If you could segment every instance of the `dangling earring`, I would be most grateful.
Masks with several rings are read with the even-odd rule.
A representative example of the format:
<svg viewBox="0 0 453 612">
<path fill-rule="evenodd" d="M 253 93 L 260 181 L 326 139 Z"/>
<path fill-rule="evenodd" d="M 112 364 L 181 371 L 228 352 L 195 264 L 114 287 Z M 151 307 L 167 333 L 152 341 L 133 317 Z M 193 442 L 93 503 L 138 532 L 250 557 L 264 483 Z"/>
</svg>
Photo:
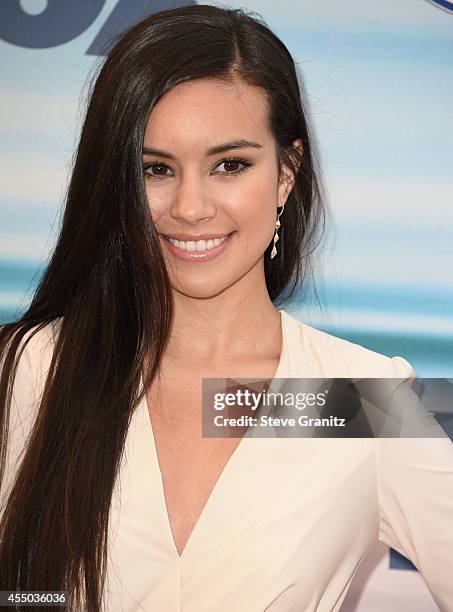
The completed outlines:
<svg viewBox="0 0 453 612">
<path fill-rule="evenodd" d="M 285 204 L 283 204 L 282 209 L 278 215 L 277 220 L 275 224 L 275 229 L 276 227 L 275 234 L 273 240 L 273 245 L 270 257 L 273 259 L 277 253 L 276 243 L 279 240 L 278 231 L 281 225 L 280 221 L 279 220 L 280 217 L 283 212 Z"/>
</svg>

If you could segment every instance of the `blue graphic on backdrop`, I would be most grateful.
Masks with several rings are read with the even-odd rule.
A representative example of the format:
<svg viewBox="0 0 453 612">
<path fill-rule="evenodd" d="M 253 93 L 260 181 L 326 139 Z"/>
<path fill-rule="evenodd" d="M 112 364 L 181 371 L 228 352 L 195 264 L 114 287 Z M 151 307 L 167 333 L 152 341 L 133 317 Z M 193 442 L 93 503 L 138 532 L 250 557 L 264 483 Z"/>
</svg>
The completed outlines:
<svg viewBox="0 0 453 612">
<path fill-rule="evenodd" d="M 453 2 L 448 0 L 426 0 L 430 3 L 449 12 L 453 15 Z"/>
<path fill-rule="evenodd" d="M 66 43 L 75 38 L 87 29 L 97 17 L 105 3 L 105 0 L 79 0 L 75 2 L 71 0 L 48 0 L 47 6 L 44 11 L 36 15 L 32 15 L 23 10 L 19 0 L 3 0 L 0 6 L 0 37 L 7 42 L 23 47 L 34 48 L 50 48 Z"/>
<path fill-rule="evenodd" d="M 88 29 L 98 16 L 105 4 L 106 0 L 79 0 L 75 2 L 71 0 L 48 0 L 47 7 L 39 14 L 31 15 L 25 11 L 18 0 L 4 0 L 0 5 L 0 38 L 15 45 L 28 48 L 49 48 L 61 45 L 74 39 Z M 195 4 L 195 1 L 173 0 L 136 0 L 132 3 L 128 0 L 120 0 L 115 7 L 86 53 L 90 55 L 106 55 L 116 39 L 121 33 L 147 15 L 166 9 L 187 5 Z"/>
<path fill-rule="evenodd" d="M 146 16 L 159 11 L 180 6 L 196 4 L 194 1 L 156 0 L 135 0 L 133 4 L 128 0 L 120 0 L 102 27 L 99 33 L 87 51 L 87 55 L 106 55 L 111 47 L 114 40 L 118 35 L 126 29 Z"/>
<path fill-rule="evenodd" d="M 389 568 L 397 570 L 408 570 L 417 571 L 417 569 L 410 560 L 407 559 L 397 551 L 391 549 L 389 560 Z"/>
</svg>

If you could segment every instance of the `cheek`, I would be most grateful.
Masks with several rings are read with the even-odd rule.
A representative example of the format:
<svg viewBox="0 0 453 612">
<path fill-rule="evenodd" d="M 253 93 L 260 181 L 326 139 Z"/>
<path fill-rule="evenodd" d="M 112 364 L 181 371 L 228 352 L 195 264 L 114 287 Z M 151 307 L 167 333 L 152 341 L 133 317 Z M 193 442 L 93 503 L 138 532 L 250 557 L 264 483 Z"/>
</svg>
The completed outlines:
<svg viewBox="0 0 453 612">
<path fill-rule="evenodd" d="M 156 188 L 152 189 L 145 183 L 145 191 L 149 209 L 151 214 L 152 221 L 156 223 L 159 219 L 165 212 L 166 208 L 166 203 L 169 197 L 165 197 L 163 193 L 156 192 Z"/>
<path fill-rule="evenodd" d="M 263 189 L 263 184 L 258 188 L 254 188 L 245 193 L 236 201 L 232 204 L 231 209 L 237 221 L 239 229 L 253 236 L 253 242 L 260 243 L 267 240 L 267 236 L 273 232 L 277 211 L 277 203 L 274 194 L 273 185 L 269 185 L 267 189 Z"/>
</svg>

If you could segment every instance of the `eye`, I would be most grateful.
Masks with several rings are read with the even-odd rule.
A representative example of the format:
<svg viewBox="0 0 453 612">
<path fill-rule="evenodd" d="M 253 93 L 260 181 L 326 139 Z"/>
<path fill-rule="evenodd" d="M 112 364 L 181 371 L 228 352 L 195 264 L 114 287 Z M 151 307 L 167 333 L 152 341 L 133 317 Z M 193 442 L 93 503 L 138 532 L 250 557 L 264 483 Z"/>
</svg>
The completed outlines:
<svg viewBox="0 0 453 612">
<path fill-rule="evenodd" d="M 224 165 L 226 171 L 219 173 L 228 176 L 236 176 L 243 172 L 253 165 L 252 163 L 244 159 L 231 157 L 222 159 L 217 165 L 216 168 Z M 143 165 L 143 171 L 146 176 L 155 180 L 162 180 L 170 177 L 173 175 L 167 173 L 170 168 L 166 163 L 155 161 Z"/>
<path fill-rule="evenodd" d="M 153 163 L 144 164 L 143 167 L 144 173 L 148 176 L 158 180 L 164 179 L 170 176 L 165 173 L 169 168 L 167 165 L 161 162 L 151 162 Z"/>
<path fill-rule="evenodd" d="M 225 165 L 226 172 L 222 172 L 221 174 L 233 175 L 237 175 L 248 169 L 252 164 L 248 161 L 244 159 L 238 158 L 228 158 L 221 160 L 218 166 Z M 242 165 L 242 168 L 237 169 L 237 165 Z"/>
</svg>

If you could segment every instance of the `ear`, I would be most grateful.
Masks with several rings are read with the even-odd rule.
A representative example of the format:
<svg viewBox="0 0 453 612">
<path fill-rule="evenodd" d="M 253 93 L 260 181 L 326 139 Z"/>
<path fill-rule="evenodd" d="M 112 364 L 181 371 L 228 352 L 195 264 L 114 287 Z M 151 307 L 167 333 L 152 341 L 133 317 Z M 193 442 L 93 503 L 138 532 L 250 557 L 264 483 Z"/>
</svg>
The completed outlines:
<svg viewBox="0 0 453 612">
<path fill-rule="evenodd" d="M 286 165 L 283 165 L 278 190 L 278 207 L 282 207 L 286 203 L 287 199 L 293 188 L 295 181 L 295 176 L 291 168 Z M 301 161 L 304 152 L 301 138 L 293 141 L 292 147 L 289 151 L 289 155 L 298 171 Z"/>
</svg>

